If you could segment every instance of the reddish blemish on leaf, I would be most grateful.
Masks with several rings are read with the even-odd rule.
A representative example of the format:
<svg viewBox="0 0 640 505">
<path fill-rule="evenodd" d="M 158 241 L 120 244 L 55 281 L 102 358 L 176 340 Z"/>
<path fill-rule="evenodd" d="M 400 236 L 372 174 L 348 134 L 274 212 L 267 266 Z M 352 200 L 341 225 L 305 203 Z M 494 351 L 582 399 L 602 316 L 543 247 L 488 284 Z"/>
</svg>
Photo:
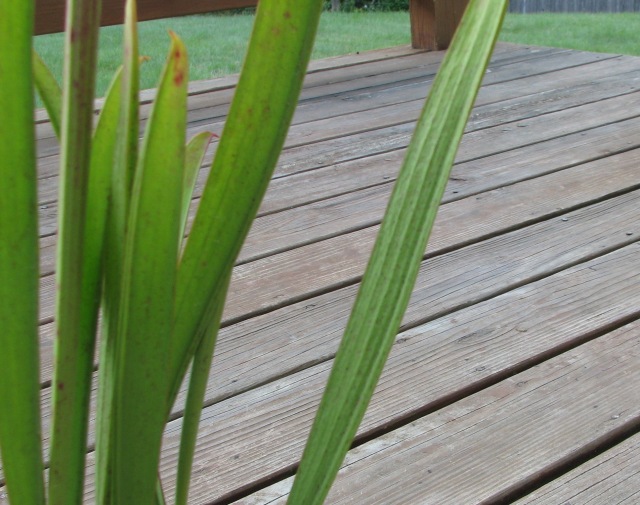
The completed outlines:
<svg viewBox="0 0 640 505">
<path fill-rule="evenodd" d="M 58 384 L 57 382 L 57 389 L 61 391 L 64 390 L 64 384 L 63 382 L 59 382 Z"/>
<path fill-rule="evenodd" d="M 184 72 L 180 71 L 181 72 L 176 73 L 173 79 L 174 83 L 176 86 L 180 86 L 184 80 Z"/>
</svg>

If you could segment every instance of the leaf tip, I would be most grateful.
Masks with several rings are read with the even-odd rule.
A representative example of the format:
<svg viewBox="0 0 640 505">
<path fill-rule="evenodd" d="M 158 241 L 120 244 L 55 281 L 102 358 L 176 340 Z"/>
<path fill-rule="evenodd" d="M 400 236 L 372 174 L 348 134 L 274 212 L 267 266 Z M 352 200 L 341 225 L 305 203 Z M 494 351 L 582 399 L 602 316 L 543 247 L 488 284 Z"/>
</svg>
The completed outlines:
<svg viewBox="0 0 640 505">
<path fill-rule="evenodd" d="M 173 81 L 176 86 L 181 86 L 186 82 L 188 67 L 186 46 L 174 31 L 169 30 L 169 35 L 171 38 L 170 59 L 173 65 Z"/>
</svg>

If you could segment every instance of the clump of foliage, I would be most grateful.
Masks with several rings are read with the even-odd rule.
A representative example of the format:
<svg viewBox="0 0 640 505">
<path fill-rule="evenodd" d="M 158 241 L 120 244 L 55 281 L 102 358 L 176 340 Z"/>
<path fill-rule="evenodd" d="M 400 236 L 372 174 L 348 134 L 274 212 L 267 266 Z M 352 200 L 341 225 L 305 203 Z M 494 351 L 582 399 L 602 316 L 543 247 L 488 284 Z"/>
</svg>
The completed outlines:
<svg viewBox="0 0 640 505">
<path fill-rule="evenodd" d="M 195 177 L 212 134 L 185 139 L 187 104 L 187 49 L 177 35 L 171 34 L 170 49 L 143 139 L 139 144 L 138 57 L 135 0 L 127 0 L 123 65 L 113 81 L 94 129 L 93 102 L 100 5 L 93 0 L 70 0 L 67 7 L 66 61 L 62 89 L 32 49 L 34 0 L 9 0 L 0 4 L 0 78 L 0 192 L 0 348 L 4 354 L 0 377 L 0 445 L 6 490 L 12 505 L 79 504 L 83 499 L 89 411 L 99 319 L 102 314 L 99 360 L 95 468 L 95 502 L 101 505 L 166 503 L 158 473 L 163 432 L 182 381 L 190 371 L 182 429 L 175 504 L 186 504 L 198 421 L 231 271 L 263 197 L 285 139 L 305 73 L 323 4 L 322 0 L 261 0 L 247 57 L 189 237 L 184 241 L 185 224 Z M 362 419 L 404 314 L 454 157 L 504 15 L 507 0 L 472 0 L 431 92 L 400 173 L 290 494 L 290 504 L 322 504 Z M 43 97 L 61 145 L 58 249 L 56 271 L 56 328 L 52 434 L 47 460 L 42 459 L 40 424 L 37 183 L 32 90 L 34 83 Z M 44 468 L 49 472 L 45 491 Z"/>
<path fill-rule="evenodd" d="M 340 0 L 339 10 L 344 12 L 363 11 L 407 11 L 409 8 L 409 0 Z M 334 8 L 336 3 L 329 0 L 325 0 L 325 9 L 332 9 L 332 3 Z"/>
</svg>

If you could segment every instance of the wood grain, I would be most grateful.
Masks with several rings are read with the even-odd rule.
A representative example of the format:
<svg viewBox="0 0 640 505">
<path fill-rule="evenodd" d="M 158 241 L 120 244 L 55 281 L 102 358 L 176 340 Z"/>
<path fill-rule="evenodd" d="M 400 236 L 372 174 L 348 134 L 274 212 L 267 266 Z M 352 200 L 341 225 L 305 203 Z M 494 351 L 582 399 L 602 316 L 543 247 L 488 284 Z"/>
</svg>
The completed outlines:
<svg viewBox="0 0 640 505">
<path fill-rule="evenodd" d="M 445 1 L 435 0 L 435 17 L 436 45 L 438 49 L 444 49 L 448 48 L 452 40 L 456 30 L 461 20 L 469 0 L 453 0 Z"/>
<path fill-rule="evenodd" d="M 466 248 L 427 260 L 422 266 L 402 327 L 410 328 L 548 276 L 571 265 L 583 262 L 634 242 L 640 234 L 636 224 L 640 215 L 640 192 L 635 192 L 568 214 L 567 221 L 555 219 L 485 241 Z M 221 332 L 206 397 L 209 404 L 238 394 L 256 384 L 264 384 L 333 357 L 356 293 L 355 285 L 224 328 Z M 48 440 L 49 406 L 49 390 L 45 388 L 42 402 L 45 440 Z M 184 390 L 179 396 L 176 408 L 181 410 L 184 400 Z M 574 240 L 567 242 L 567 228 L 571 229 Z M 537 246 L 544 236 L 545 248 L 537 251 Z"/>
<path fill-rule="evenodd" d="M 392 425 L 395 420 L 438 409 L 492 383 L 501 380 L 559 350 L 628 317 L 637 317 L 637 274 L 628 277 L 629 268 L 640 259 L 640 246 L 634 245 L 434 321 L 399 335 L 360 430 L 361 435 Z M 328 372 L 328 364 L 321 364 L 225 401 L 204 410 L 192 495 L 193 503 L 214 503 L 219 499 L 228 499 L 236 487 L 258 482 L 290 469 L 298 459 Z M 592 368 L 594 384 L 585 394 L 604 389 L 604 384 L 613 384 L 603 395 L 617 402 L 616 408 L 602 408 L 606 420 L 615 413 L 624 413 L 607 426 L 616 426 L 638 415 L 638 392 L 632 380 L 640 371 L 636 360 L 616 368 L 616 380 L 598 383 L 598 377 L 606 374 L 607 368 Z M 179 421 L 167 429 L 164 471 L 170 475 Z M 406 487 L 406 503 L 420 503 L 411 493 L 419 486 L 395 475 L 398 486 L 390 488 L 399 493 Z M 585 437 L 597 426 L 606 427 L 601 417 L 595 417 L 583 427 Z M 549 394 L 549 400 L 561 413 L 571 408 L 571 401 L 558 401 Z M 450 410 L 442 409 L 441 420 L 452 421 L 460 410 L 454 404 Z M 635 351 L 621 355 L 637 360 L 638 335 L 636 331 L 631 338 Z M 485 436 L 499 439 L 503 432 L 485 429 Z M 351 478 L 346 488 L 360 491 L 357 479 Z M 523 444 L 535 443 L 535 439 L 517 432 Z M 490 457 L 483 466 L 489 474 L 496 465 Z M 477 503 L 473 500 L 437 501 L 432 503 Z M 581 421 L 569 416 L 570 426 L 579 426 Z M 469 457 L 468 464 L 473 465 L 479 458 Z M 515 379 L 514 385 L 529 379 Z M 546 425 L 535 432 L 549 430 Z M 608 342 L 602 348 L 615 347 Z M 392 465 L 380 471 L 392 471 Z M 493 392 L 486 393 L 493 402 Z M 540 444 L 543 449 L 554 445 Z M 619 394 L 627 395 L 620 401 Z"/>
<path fill-rule="evenodd" d="M 274 180 L 262 206 L 260 213 L 270 212 L 305 203 L 309 199 L 308 184 L 313 184 L 316 190 L 313 194 L 314 199 L 322 199 L 349 189 L 368 186 L 372 183 L 365 181 L 371 171 L 368 167 L 375 168 L 381 163 L 394 170 L 386 170 L 382 176 L 372 176 L 374 184 L 392 182 L 404 153 L 396 149 L 390 153 L 369 157 L 352 162 L 342 167 L 334 167 L 316 171 L 312 174 L 306 172 L 297 177 L 285 180 Z M 575 97 L 591 96 L 592 100 L 602 99 L 616 93 L 628 91 L 630 83 L 626 72 L 616 79 L 613 87 L 606 77 L 600 84 L 602 89 L 595 89 L 589 96 L 581 87 L 568 89 L 559 88 L 560 96 L 546 96 L 536 103 L 532 104 L 529 96 L 515 111 L 515 107 L 506 107 L 503 103 L 482 105 L 477 108 L 467 130 L 471 131 L 497 124 L 527 118 L 523 111 L 530 110 L 531 106 L 537 106 L 536 112 L 540 115 L 562 107 L 579 105 L 584 99 L 576 103 Z M 57 208 L 55 201 L 57 193 L 57 178 L 49 178 L 41 181 L 40 192 L 40 220 L 42 233 L 47 236 L 55 231 Z M 515 135 L 520 140 L 537 141 L 536 135 L 550 133 L 543 120 L 532 124 L 539 132 L 529 130 L 527 136 Z M 616 69 L 617 60 L 608 60 L 596 65 L 593 70 L 610 72 Z M 355 169 L 362 175 L 358 178 L 350 177 L 346 184 L 338 175 Z M 194 194 L 199 195 L 207 172 L 203 172 Z M 604 122 L 615 120 L 617 108 L 613 107 L 610 111 L 612 117 L 602 118 Z M 466 151 L 466 139 L 464 139 L 458 161 L 464 160 L 463 155 Z M 408 142 L 410 129 L 414 126 L 407 124 L 404 146 Z M 511 84 L 511 89 L 523 89 L 526 83 Z M 608 64 L 603 69 L 596 68 L 601 64 Z M 562 82 L 564 77 L 561 71 L 558 79 Z M 518 128 L 524 128 L 530 126 L 520 123 Z M 48 255 L 44 254 L 43 259 L 45 263 L 52 264 L 46 261 Z M 587 77 L 583 74 L 578 78 L 583 80 Z M 586 124 L 581 121 L 573 124 L 580 125 Z M 420 104 L 416 103 L 414 107 L 418 109 Z M 44 274 L 50 270 L 44 269 Z M 478 153 L 474 146 L 474 153 Z"/>
<path fill-rule="evenodd" d="M 588 482 L 598 481 L 597 493 L 608 503 L 619 497 L 634 501 L 634 455 L 626 445 L 607 446 L 619 430 L 640 429 L 636 383 L 640 372 L 637 326 L 610 331 L 640 317 L 639 281 L 640 164 L 640 59 L 501 45 L 488 73 L 462 145 L 399 336 L 359 434 L 362 445 L 352 452 L 332 502 L 371 503 L 474 503 L 500 500 L 536 484 L 542 475 L 558 478 L 527 497 L 549 504 L 554 496 L 589 497 Z M 193 480 L 192 503 L 220 503 L 279 479 L 294 469 L 358 286 L 392 182 L 396 177 L 419 105 L 442 55 L 418 53 L 404 49 L 385 56 L 347 57 L 320 64 L 309 79 L 276 174 L 234 274 L 233 285 L 207 391 Z M 203 83 L 192 99 L 191 131 L 222 124 L 234 82 Z M 48 125 L 41 123 L 42 149 L 52 154 L 42 159 L 41 224 L 51 230 L 56 206 L 55 145 L 46 138 Z M 51 375 L 53 276 L 42 276 L 42 377 L 45 382 Z M 166 433 L 163 474 L 171 495 L 183 392 Z M 265 503 L 285 495 L 290 483 L 284 479 L 242 503 Z M 42 237 L 43 273 L 52 272 L 55 234 Z M 43 387 L 43 431 L 48 434 L 50 389 Z M 558 474 L 572 457 L 583 464 L 563 476 Z M 609 451 L 584 464 L 587 451 Z M 592 412 L 584 409 L 593 399 L 599 407 Z"/>
<path fill-rule="evenodd" d="M 320 98 L 331 99 L 333 94 L 365 89 L 388 86 L 392 89 L 400 82 L 433 77 L 444 53 L 417 53 L 410 51 L 406 56 L 354 65 L 349 68 L 327 69 L 317 73 L 310 74 L 305 81 L 305 87 L 302 91 L 300 99 L 302 104 Z M 533 59 L 540 59 L 545 55 L 564 55 L 565 58 L 555 58 L 548 63 L 538 63 L 544 66 L 568 66 L 582 62 L 611 57 L 563 50 L 518 48 L 517 50 L 500 50 L 495 53 L 492 65 L 496 66 L 515 63 Z M 234 90 L 227 87 L 214 92 L 192 96 L 189 102 L 189 119 L 194 125 L 203 127 L 219 121 L 226 115 Z M 50 125 L 38 125 L 38 152 L 41 157 L 50 156 L 57 153 L 57 143 Z M 143 126 L 150 111 L 150 104 L 144 102 L 140 109 Z M 293 122 L 301 122 L 296 116 Z M 426 92 L 421 91 L 420 95 L 424 97 Z"/>
<path fill-rule="evenodd" d="M 497 234 L 543 220 L 571 209 L 634 189 L 640 185 L 634 170 L 640 161 L 640 150 L 636 150 L 571 168 L 459 200 L 442 206 L 435 223 L 428 250 L 432 255 L 473 243 Z M 356 282 L 362 274 L 379 228 L 376 224 L 363 229 L 333 237 L 237 266 L 234 270 L 224 316 L 225 321 L 234 322 Z M 46 322 L 53 316 L 54 283 L 50 275 L 41 279 L 41 319 Z M 262 232 L 267 234 L 271 231 L 267 229 Z"/>
<path fill-rule="evenodd" d="M 559 505 L 569 503 L 573 505 L 583 505 L 596 503 L 621 504 L 625 503 L 630 504 L 637 502 L 640 494 L 640 435 L 635 435 L 556 479 L 514 503 L 518 505 Z"/>
<path fill-rule="evenodd" d="M 479 194 L 471 180 L 466 190 L 471 196 L 443 205 L 436 221 L 429 248 L 431 254 L 442 252 L 548 217 L 589 201 L 596 201 L 618 192 L 632 189 L 637 180 L 634 168 L 639 161 L 640 151 L 634 150 L 550 174 Z M 276 255 L 238 266 L 235 270 L 224 319 L 229 322 L 267 311 L 356 282 L 363 271 L 377 231 L 377 226 L 371 226 L 348 233 L 330 237 L 325 240 L 282 252 Z M 54 281 L 52 275 L 41 278 L 41 323 L 52 321 L 54 304 Z M 259 225 L 250 235 L 249 246 L 255 241 L 265 241 L 271 236 L 275 247 L 281 247 L 283 238 L 268 226 Z M 44 329 L 42 333 L 42 368 L 45 379 L 51 371 L 51 331 Z M 325 203 L 318 206 L 318 212 L 326 222 L 348 227 L 349 217 L 331 219 Z M 369 219 L 379 219 L 385 196 L 375 195 L 379 203 L 372 207 L 369 199 L 359 203 L 367 210 L 378 209 Z M 300 233 L 293 230 L 287 234 L 294 240 L 301 240 Z M 475 184 L 483 184 L 479 173 Z M 354 214 L 356 207 L 352 206 L 350 212 Z M 366 214 L 355 214 L 367 218 Z"/>
<path fill-rule="evenodd" d="M 502 495 L 560 464 L 566 459 L 576 458 L 606 443 L 616 432 L 640 427 L 640 393 L 632 384 L 640 378 L 640 326 L 634 323 L 561 355 L 374 441 L 351 452 L 327 500 L 331 504 L 357 503 L 380 504 L 430 503 L 496 503 Z M 605 500 L 598 503 L 613 503 Z"/>
<path fill-rule="evenodd" d="M 411 27 L 411 39 L 413 48 L 429 50 L 438 50 L 436 39 L 436 16 L 434 0 L 410 0 L 409 7 Z"/>
<path fill-rule="evenodd" d="M 140 21 L 202 13 L 230 9 L 249 7 L 257 5 L 257 0 L 191 0 L 184 2 L 177 0 L 165 0 L 161 1 L 147 0 L 138 0 L 137 4 L 138 10 L 138 17 Z M 36 0 L 35 35 L 59 32 L 64 31 L 65 0 Z M 102 17 L 101 22 L 102 26 L 121 24 L 124 18 L 124 2 L 120 0 L 102 0 Z"/>
</svg>

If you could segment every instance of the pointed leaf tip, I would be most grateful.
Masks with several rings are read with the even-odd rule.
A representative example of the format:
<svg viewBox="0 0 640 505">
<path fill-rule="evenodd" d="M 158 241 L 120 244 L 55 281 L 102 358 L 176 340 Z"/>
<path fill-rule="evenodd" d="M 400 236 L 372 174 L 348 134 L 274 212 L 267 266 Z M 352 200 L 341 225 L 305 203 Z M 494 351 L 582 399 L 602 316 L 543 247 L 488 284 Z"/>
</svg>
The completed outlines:
<svg viewBox="0 0 640 505">
<path fill-rule="evenodd" d="M 173 67 L 172 71 L 173 77 L 173 81 L 176 86 L 182 86 L 186 81 L 188 69 L 188 63 L 186 47 L 178 35 L 172 31 L 168 31 L 171 38 L 170 57 Z"/>
</svg>

